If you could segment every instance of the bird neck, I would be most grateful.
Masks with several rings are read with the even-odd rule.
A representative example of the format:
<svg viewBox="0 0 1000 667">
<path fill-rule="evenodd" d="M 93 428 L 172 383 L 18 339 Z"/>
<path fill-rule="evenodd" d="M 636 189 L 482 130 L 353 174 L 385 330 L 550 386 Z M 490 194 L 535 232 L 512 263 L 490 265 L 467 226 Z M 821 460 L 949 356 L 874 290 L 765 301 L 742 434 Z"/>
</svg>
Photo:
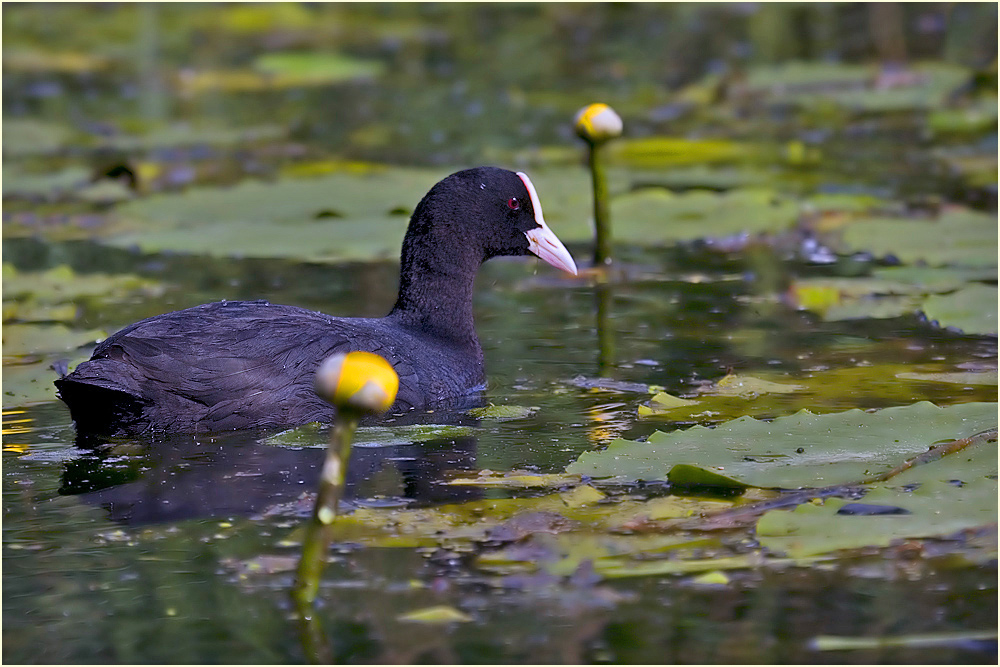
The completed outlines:
<svg viewBox="0 0 1000 667">
<path fill-rule="evenodd" d="M 474 326 L 472 301 L 475 276 L 483 259 L 464 245 L 449 249 L 447 244 L 438 245 L 436 252 L 430 252 L 433 242 L 428 239 L 417 241 L 408 239 L 404 244 L 401 262 L 399 296 L 389 316 L 398 319 L 402 324 L 420 331 L 465 346 L 470 345 L 479 346 Z M 442 252 L 442 248 L 448 248 L 448 252 Z"/>
</svg>

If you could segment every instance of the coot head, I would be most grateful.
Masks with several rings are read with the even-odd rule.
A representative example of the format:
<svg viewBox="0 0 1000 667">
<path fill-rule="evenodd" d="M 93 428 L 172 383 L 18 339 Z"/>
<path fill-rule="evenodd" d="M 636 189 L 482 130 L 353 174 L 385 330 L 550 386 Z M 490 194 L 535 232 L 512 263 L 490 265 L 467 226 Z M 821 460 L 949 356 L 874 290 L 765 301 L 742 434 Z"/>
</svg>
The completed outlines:
<svg viewBox="0 0 1000 667">
<path fill-rule="evenodd" d="M 404 264 L 408 254 L 428 242 L 449 250 L 449 258 L 457 265 L 479 264 L 495 256 L 534 254 L 555 267 L 576 274 L 577 268 L 569 252 L 545 223 L 539 198 L 528 175 L 494 167 L 480 167 L 454 173 L 436 184 L 421 201 L 414 213 L 404 241 Z M 466 257 L 458 257 L 450 253 L 457 253 Z"/>
</svg>

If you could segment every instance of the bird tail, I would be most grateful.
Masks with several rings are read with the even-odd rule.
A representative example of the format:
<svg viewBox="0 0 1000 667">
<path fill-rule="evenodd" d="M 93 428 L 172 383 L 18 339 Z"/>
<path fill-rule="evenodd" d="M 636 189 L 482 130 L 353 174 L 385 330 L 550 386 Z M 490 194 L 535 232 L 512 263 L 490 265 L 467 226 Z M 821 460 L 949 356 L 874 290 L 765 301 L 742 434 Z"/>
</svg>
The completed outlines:
<svg viewBox="0 0 1000 667">
<path fill-rule="evenodd" d="M 97 358 L 80 364 L 74 371 L 54 381 L 58 397 L 68 406 L 79 433 L 107 436 L 121 435 L 130 431 L 129 427 L 141 421 L 142 413 L 148 402 L 141 397 L 137 383 L 123 371 L 122 365 L 113 359 Z"/>
</svg>

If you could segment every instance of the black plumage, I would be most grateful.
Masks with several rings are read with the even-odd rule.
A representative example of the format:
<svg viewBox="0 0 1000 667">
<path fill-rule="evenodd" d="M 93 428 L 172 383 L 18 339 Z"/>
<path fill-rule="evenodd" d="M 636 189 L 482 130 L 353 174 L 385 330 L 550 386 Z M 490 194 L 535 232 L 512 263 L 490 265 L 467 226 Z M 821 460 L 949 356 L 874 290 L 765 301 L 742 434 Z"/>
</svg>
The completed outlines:
<svg viewBox="0 0 1000 667">
<path fill-rule="evenodd" d="M 572 258 L 545 224 L 538 199 L 527 176 L 490 166 L 455 173 L 435 185 L 416 207 L 402 245 L 399 297 L 385 318 L 339 318 L 296 307 L 270 304 L 266 301 L 218 302 L 152 317 L 126 327 L 99 344 L 91 359 L 56 381 L 60 397 L 69 407 L 79 433 L 107 435 L 131 435 L 153 431 L 208 431 L 279 427 L 332 419 L 335 411 L 313 391 L 313 376 L 319 363 L 331 353 L 362 350 L 384 355 L 400 375 L 400 388 L 392 412 L 448 404 L 481 389 L 484 382 L 483 354 L 473 325 L 472 294 L 475 275 L 481 263 L 494 256 L 535 254 L 561 269 L 576 273 Z"/>
</svg>

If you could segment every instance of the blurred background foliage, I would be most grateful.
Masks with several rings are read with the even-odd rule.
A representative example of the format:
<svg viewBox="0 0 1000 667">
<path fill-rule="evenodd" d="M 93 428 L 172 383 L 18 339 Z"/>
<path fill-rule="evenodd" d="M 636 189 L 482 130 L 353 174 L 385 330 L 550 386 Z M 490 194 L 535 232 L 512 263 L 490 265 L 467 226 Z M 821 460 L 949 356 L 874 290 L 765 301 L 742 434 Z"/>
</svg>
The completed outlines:
<svg viewBox="0 0 1000 667">
<path fill-rule="evenodd" d="M 587 100 L 604 100 L 623 114 L 630 137 L 670 132 L 773 134 L 804 127 L 829 127 L 829 121 L 866 109 L 865 95 L 906 88 L 927 74 L 908 66 L 925 60 L 937 61 L 948 94 L 971 99 L 975 84 L 996 87 L 997 7 L 992 3 L 745 3 L 679 4 L 473 3 L 31 4 L 5 3 L 3 15 L 4 121 L 31 120 L 4 130 L 5 155 L 85 145 L 136 149 L 178 145 L 178 123 L 190 132 L 187 142 L 228 144 L 243 137 L 232 130 L 267 129 L 347 158 L 421 164 L 452 164 L 503 159 L 511 152 L 572 143 L 568 117 Z M 818 93 L 856 96 L 845 104 L 793 104 Z M 797 74 L 773 66 L 794 61 L 801 64 Z M 930 101 L 917 99 L 902 107 L 925 105 Z"/>
</svg>

